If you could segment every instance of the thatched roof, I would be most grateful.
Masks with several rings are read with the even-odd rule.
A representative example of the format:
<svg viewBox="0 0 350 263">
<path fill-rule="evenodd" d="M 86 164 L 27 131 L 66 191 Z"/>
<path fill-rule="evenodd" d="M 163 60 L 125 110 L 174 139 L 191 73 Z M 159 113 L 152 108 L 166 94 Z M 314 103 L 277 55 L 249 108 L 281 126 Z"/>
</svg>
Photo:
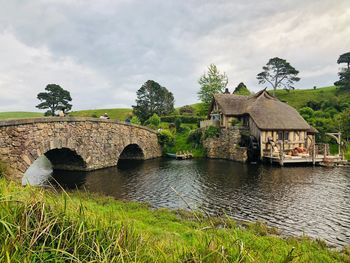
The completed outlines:
<svg viewBox="0 0 350 263">
<path fill-rule="evenodd" d="M 309 130 L 311 127 L 294 108 L 272 96 L 264 89 L 256 94 L 249 96 L 242 96 L 231 94 L 215 94 L 214 97 L 213 103 L 216 102 L 219 106 L 223 114 L 230 116 L 238 116 L 246 114 L 249 114 L 259 128 L 263 130 Z"/>
</svg>

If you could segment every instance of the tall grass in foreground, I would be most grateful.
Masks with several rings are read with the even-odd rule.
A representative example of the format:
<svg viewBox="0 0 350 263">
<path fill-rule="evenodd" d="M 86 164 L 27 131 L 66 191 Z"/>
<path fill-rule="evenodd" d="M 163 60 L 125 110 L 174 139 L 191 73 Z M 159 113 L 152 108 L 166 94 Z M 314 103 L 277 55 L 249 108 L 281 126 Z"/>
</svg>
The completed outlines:
<svg viewBox="0 0 350 263">
<path fill-rule="evenodd" d="M 323 242 L 313 241 L 307 238 L 283 238 L 273 235 L 274 231 L 262 224 L 249 224 L 242 226 L 227 218 L 210 218 L 183 211 L 169 211 L 164 209 L 152 210 L 147 205 L 138 203 L 116 201 L 110 198 L 78 192 L 67 194 L 30 187 L 22 187 L 0 178 L 0 262 L 350 262 L 349 252 L 337 252 L 328 249 Z"/>
</svg>

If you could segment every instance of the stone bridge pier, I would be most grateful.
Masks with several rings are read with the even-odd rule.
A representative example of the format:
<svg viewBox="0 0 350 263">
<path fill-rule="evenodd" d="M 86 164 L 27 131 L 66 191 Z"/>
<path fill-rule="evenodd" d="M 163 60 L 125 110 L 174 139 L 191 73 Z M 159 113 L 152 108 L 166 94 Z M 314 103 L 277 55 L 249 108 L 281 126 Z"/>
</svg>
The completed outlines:
<svg viewBox="0 0 350 263">
<path fill-rule="evenodd" d="M 119 159 L 134 159 L 143 160 L 161 157 L 161 148 L 158 142 L 157 133 L 154 131 L 145 127 L 107 120 L 90 118 L 54 117 L 52 118 L 42 118 L 0 121 L 0 159 L 9 165 L 10 169 L 10 178 L 16 180 L 21 180 L 23 175 L 33 162 L 40 156 L 45 155 L 51 162 L 54 169 L 89 171 L 118 165 L 117 164 Z"/>
</svg>

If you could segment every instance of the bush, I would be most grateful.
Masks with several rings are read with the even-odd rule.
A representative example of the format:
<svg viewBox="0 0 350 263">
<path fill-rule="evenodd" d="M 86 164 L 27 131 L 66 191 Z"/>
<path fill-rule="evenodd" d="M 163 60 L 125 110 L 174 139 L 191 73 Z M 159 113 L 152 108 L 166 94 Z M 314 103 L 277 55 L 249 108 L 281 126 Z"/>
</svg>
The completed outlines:
<svg viewBox="0 0 350 263">
<path fill-rule="evenodd" d="M 186 105 L 184 106 L 179 109 L 179 113 L 182 115 L 187 114 L 189 115 L 193 115 L 194 113 L 194 109 L 193 107 L 189 105 Z"/>
<path fill-rule="evenodd" d="M 210 126 L 205 130 L 204 135 L 204 139 L 218 137 L 220 133 L 220 128 L 218 127 L 212 126 Z"/>
<path fill-rule="evenodd" d="M 181 126 L 182 123 L 180 118 L 178 118 L 176 119 L 174 125 L 175 123 L 175 127 L 177 132 L 181 132 L 182 131 Z"/>
<path fill-rule="evenodd" d="M 164 122 L 174 123 L 176 120 L 176 119 L 180 119 L 182 123 L 192 123 L 196 124 L 205 119 L 204 117 L 195 116 L 177 115 L 173 115 L 169 116 L 163 116 L 161 117 L 161 121 Z"/>
<path fill-rule="evenodd" d="M 133 116 L 131 119 L 131 121 L 130 121 L 132 124 L 141 125 L 141 122 L 137 116 Z"/>
<path fill-rule="evenodd" d="M 160 117 L 155 113 L 146 121 L 146 122 L 152 126 L 157 128 L 159 125 L 161 121 Z"/>
<path fill-rule="evenodd" d="M 198 129 L 191 131 L 188 136 L 187 141 L 189 143 L 193 143 L 197 145 L 199 145 L 201 143 L 201 139 L 203 135 L 202 129 Z"/>
<path fill-rule="evenodd" d="M 307 121 L 309 122 L 314 115 L 314 110 L 310 107 L 304 107 L 300 109 L 299 112 L 302 117 Z"/>
<path fill-rule="evenodd" d="M 161 130 L 158 134 L 158 140 L 161 146 L 166 147 L 171 147 L 175 145 L 175 136 L 168 130 Z"/>
</svg>

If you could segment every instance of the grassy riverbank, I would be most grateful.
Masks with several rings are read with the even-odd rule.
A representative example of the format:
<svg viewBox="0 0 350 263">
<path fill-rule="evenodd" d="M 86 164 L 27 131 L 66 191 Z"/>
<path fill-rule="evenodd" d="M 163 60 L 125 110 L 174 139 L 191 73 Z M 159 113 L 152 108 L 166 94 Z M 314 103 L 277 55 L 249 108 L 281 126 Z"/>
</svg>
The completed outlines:
<svg viewBox="0 0 350 263">
<path fill-rule="evenodd" d="M 350 250 L 343 253 L 329 250 L 323 242 L 313 241 L 307 238 L 287 238 L 283 239 L 275 235 L 275 230 L 269 229 L 263 224 L 238 225 L 233 221 L 226 218 L 208 218 L 183 211 L 153 210 L 144 204 L 118 201 L 109 198 L 78 192 L 68 194 L 64 193 L 58 193 L 34 187 L 22 187 L 12 182 L 8 182 L 4 179 L 0 179 L 0 241 L 2 245 L 0 249 L 0 262 L 83 262 L 87 261 L 102 262 L 259 262 L 350 262 Z"/>
</svg>

